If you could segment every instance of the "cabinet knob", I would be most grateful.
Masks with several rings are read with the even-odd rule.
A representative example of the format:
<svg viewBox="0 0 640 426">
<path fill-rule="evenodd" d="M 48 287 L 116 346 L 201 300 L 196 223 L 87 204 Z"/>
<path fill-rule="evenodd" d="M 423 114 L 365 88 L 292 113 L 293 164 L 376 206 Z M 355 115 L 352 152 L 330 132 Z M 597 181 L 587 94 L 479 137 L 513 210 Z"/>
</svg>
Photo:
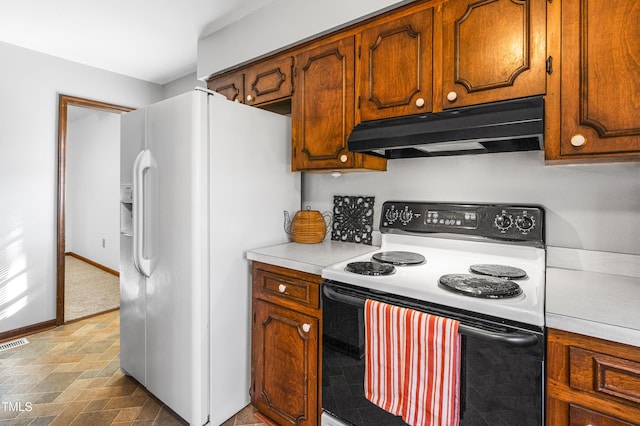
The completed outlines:
<svg viewBox="0 0 640 426">
<path fill-rule="evenodd" d="M 250 102 L 254 99 L 253 98 L 251 95 L 247 95 L 246 97 L 246 101 L 249 102 Z"/>
<path fill-rule="evenodd" d="M 452 91 L 447 94 L 447 100 L 450 102 L 454 102 L 457 98 L 458 96 L 456 92 Z"/>
<path fill-rule="evenodd" d="M 422 98 L 418 98 L 415 103 L 416 107 L 420 108 L 424 107 L 425 103 L 425 100 Z"/>
<path fill-rule="evenodd" d="M 307 323 L 306 323 L 302 325 L 302 328 L 305 333 L 308 333 L 310 331 L 311 327 L 311 325 Z"/>
<path fill-rule="evenodd" d="M 278 287 L 279 292 L 281 293 L 285 293 L 286 289 L 286 285 L 282 284 L 281 283 Z"/>
<path fill-rule="evenodd" d="M 344 154 L 340 156 L 340 160 L 342 163 L 346 163 L 348 159 L 348 156 L 345 154 Z"/>
<path fill-rule="evenodd" d="M 581 134 L 577 134 L 573 136 L 572 137 L 570 141 L 572 146 L 577 147 L 583 146 L 586 142 L 586 138 L 582 135 Z"/>
</svg>

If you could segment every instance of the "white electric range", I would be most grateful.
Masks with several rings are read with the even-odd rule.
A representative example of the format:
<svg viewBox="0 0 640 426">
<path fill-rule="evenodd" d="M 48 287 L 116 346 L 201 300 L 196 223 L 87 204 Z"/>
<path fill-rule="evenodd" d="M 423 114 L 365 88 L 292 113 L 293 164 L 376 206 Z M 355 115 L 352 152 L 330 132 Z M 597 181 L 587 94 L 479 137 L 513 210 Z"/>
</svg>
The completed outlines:
<svg viewBox="0 0 640 426">
<path fill-rule="evenodd" d="M 362 311 L 366 298 L 458 320 L 464 344 L 461 419 L 461 425 L 541 425 L 544 411 L 544 314 L 546 257 L 544 233 L 544 209 L 534 205 L 462 204 L 403 201 L 391 201 L 383 203 L 380 223 L 381 249 L 323 268 L 323 424 L 333 425 L 404 424 L 398 419 L 369 403 L 359 394 L 364 350 Z M 506 404 L 507 400 L 518 400 L 518 404 Z"/>
</svg>

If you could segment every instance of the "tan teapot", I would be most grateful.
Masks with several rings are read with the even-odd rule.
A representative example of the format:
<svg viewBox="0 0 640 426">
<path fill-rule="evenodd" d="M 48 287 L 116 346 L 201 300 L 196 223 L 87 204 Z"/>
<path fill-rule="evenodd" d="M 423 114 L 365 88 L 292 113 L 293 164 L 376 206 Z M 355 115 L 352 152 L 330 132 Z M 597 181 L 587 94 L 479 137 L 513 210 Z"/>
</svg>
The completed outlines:
<svg viewBox="0 0 640 426">
<path fill-rule="evenodd" d="M 331 221 L 331 212 L 326 212 L 322 213 L 316 210 L 311 210 L 309 206 L 305 210 L 297 211 L 292 220 L 288 211 L 284 211 L 284 228 L 292 241 L 297 243 L 310 244 L 319 243 L 323 241 L 330 227 Z"/>
</svg>

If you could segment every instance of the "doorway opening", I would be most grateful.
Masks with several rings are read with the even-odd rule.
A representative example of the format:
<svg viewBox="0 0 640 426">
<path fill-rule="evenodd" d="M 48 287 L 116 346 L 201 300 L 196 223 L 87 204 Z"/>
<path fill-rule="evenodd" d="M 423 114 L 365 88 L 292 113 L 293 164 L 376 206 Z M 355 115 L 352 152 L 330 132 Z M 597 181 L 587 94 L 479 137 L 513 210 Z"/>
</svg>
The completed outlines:
<svg viewBox="0 0 640 426">
<path fill-rule="evenodd" d="M 58 173 L 57 196 L 57 286 L 56 309 L 56 321 L 57 325 L 65 324 L 65 272 L 67 248 L 67 216 L 70 211 L 67 201 L 68 184 L 67 177 L 69 164 L 68 160 L 70 136 L 70 118 L 86 112 L 105 112 L 119 115 L 134 109 L 132 108 L 81 98 L 59 94 L 58 135 Z M 101 271 L 112 275 L 118 272 L 107 267 Z M 86 262 L 87 259 L 80 259 L 90 267 L 94 267 L 97 262 L 92 266 L 90 262 Z M 119 171 L 119 159 L 112 167 Z M 111 244 L 119 244 L 116 240 Z M 78 258 L 84 256 L 74 256 Z"/>
</svg>

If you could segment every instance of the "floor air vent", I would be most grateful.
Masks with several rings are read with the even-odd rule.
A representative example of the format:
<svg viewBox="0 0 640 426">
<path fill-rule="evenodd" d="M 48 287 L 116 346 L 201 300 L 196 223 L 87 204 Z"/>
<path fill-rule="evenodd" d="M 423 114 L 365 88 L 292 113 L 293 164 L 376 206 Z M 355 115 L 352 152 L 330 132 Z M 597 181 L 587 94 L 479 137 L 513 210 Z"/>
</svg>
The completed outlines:
<svg viewBox="0 0 640 426">
<path fill-rule="evenodd" d="M 21 338 L 19 339 L 18 339 L 2 343 L 0 343 L 0 352 L 18 347 L 28 344 L 30 342 L 25 338 Z"/>
</svg>

